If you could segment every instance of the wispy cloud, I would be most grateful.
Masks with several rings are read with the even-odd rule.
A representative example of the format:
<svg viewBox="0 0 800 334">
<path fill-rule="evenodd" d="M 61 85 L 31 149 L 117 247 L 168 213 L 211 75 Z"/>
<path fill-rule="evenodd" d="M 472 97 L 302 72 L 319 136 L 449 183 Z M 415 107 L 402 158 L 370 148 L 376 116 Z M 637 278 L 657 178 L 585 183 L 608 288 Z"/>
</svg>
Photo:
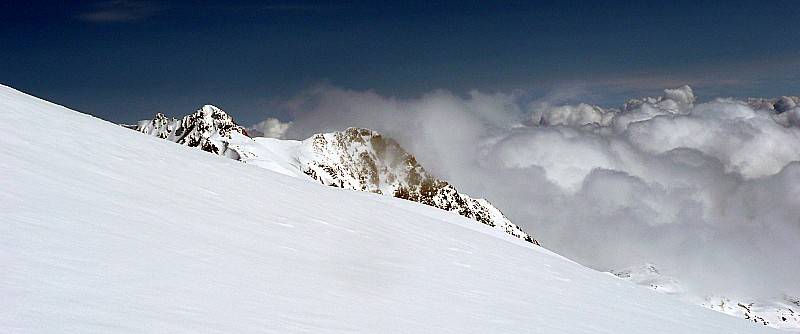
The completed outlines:
<svg viewBox="0 0 800 334">
<path fill-rule="evenodd" d="M 109 1 L 99 2 L 94 3 L 84 12 L 78 15 L 76 18 L 84 21 L 102 23 L 125 22 L 131 22 L 146 19 L 161 14 L 164 9 L 160 4 L 149 1 L 125 0 L 113 0 Z"/>
</svg>

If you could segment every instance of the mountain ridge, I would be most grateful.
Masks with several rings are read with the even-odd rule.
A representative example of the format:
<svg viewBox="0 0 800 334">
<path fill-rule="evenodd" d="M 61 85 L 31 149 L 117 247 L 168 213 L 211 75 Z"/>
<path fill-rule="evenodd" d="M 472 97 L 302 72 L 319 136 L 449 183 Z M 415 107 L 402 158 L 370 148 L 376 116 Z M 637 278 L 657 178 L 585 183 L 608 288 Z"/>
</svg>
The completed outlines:
<svg viewBox="0 0 800 334">
<path fill-rule="evenodd" d="M 225 156 L 238 160 L 238 152 L 229 149 L 226 139 L 231 139 L 231 133 L 236 132 L 248 137 L 249 135 L 244 127 L 239 126 L 230 115 L 213 105 L 205 105 L 194 113 L 187 115 L 180 119 L 168 117 L 158 112 L 152 120 L 144 120 L 133 126 L 125 126 L 143 133 L 191 147 L 198 147 L 204 151 Z"/>
<path fill-rule="evenodd" d="M 420 203 L 455 213 L 486 225 L 500 229 L 508 234 L 539 246 L 537 240 L 508 219 L 501 211 L 485 199 L 475 199 L 459 192 L 450 184 L 434 177 L 394 140 L 386 138 L 374 131 L 361 128 L 349 128 L 344 131 L 314 135 L 292 149 L 294 161 L 287 161 L 281 169 L 295 169 L 324 185 L 385 195 Z M 190 147 L 197 147 L 205 151 L 245 162 L 259 159 L 264 149 L 229 115 L 215 106 L 207 105 L 196 112 L 179 119 L 158 114 L 151 120 L 140 121 L 134 129 L 143 133 Z"/>
<path fill-rule="evenodd" d="M 498 228 L 513 236 L 534 244 L 539 245 L 538 241 L 514 224 L 496 207 L 484 199 L 475 199 L 460 193 L 451 185 L 434 177 L 421 166 L 412 155 L 407 152 L 394 140 L 385 138 L 376 132 L 367 129 L 351 127 L 342 132 L 315 135 L 303 142 L 302 146 L 305 152 L 313 152 L 313 156 L 306 155 L 301 157 L 302 172 L 326 185 L 383 194 L 420 203 L 456 213 L 489 226 Z"/>
</svg>

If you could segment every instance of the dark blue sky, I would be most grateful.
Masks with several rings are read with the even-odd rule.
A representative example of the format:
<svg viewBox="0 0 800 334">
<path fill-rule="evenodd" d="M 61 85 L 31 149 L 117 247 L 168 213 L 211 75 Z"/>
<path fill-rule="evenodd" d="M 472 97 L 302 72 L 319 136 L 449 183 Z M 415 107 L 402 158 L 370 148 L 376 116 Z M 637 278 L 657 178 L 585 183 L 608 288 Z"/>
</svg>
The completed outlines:
<svg viewBox="0 0 800 334">
<path fill-rule="evenodd" d="M 48 2 L 0 0 L 0 83 L 114 122 L 132 122 L 160 112 L 173 116 L 188 114 L 207 102 L 220 106 L 246 125 L 268 117 L 290 118 L 269 107 L 276 98 L 287 98 L 318 83 L 359 90 L 372 89 L 383 95 L 408 97 L 443 88 L 460 94 L 473 89 L 489 92 L 521 90 L 543 95 L 560 87 L 582 86 L 584 102 L 616 107 L 628 98 L 657 94 L 663 89 L 689 83 L 701 97 L 800 95 L 800 1 L 608 1 L 604 2 L 530 1 L 503 4 L 421 1 L 355 3 L 254 1 L 223 2 L 213 1 L 182 2 L 125 0 Z"/>
</svg>

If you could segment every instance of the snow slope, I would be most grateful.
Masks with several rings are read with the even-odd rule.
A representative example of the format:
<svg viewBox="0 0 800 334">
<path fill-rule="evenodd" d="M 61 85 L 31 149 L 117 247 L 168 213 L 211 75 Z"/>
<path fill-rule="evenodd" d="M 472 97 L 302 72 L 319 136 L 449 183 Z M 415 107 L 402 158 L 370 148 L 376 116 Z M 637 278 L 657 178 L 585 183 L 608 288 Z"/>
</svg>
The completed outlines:
<svg viewBox="0 0 800 334">
<path fill-rule="evenodd" d="M 534 238 L 511 221 L 497 208 L 486 199 L 476 199 L 461 193 L 453 186 L 444 181 L 438 180 L 421 166 L 412 155 L 407 152 L 394 141 L 368 129 L 356 128 L 349 128 L 342 132 L 317 134 L 301 142 L 294 146 L 290 146 L 278 140 L 262 138 L 250 141 L 250 147 L 242 149 L 234 144 L 232 149 L 252 154 L 241 154 L 243 162 L 256 164 L 266 168 L 264 161 L 276 162 L 275 158 L 284 157 L 283 166 L 295 165 L 304 173 L 303 177 L 309 177 L 326 185 L 387 195 L 420 203 L 457 213 L 463 216 L 496 228 L 516 237 L 537 245 L 540 245 Z M 276 152 L 274 157 L 262 158 L 257 152 L 265 151 Z"/>
<path fill-rule="evenodd" d="M 390 197 L 326 187 L 144 135 L 0 86 L 0 296 L 0 332 L 26 333 L 67 332 L 443 332 L 620 333 L 768 333 L 777 331 L 697 306 L 689 305 L 613 276 L 588 269 L 531 244 L 452 213 Z"/>
</svg>

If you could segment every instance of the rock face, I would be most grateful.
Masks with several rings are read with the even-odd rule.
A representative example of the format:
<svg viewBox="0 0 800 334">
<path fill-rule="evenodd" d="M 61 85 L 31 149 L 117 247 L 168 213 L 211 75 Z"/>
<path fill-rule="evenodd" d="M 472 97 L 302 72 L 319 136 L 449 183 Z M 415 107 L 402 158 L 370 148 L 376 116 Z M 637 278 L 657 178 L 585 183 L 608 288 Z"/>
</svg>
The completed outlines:
<svg viewBox="0 0 800 334">
<path fill-rule="evenodd" d="M 475 199 L 460 193 L 451 185 L 430 175 L 414 158 L 393 140 L 367 129 L 350 128 L 343 132 L 317 134 L 302 142 L 286 141 L 282 144 L 266 147 L 266 143 L 255 140 L 225 112 L 214 106 L 206 105 L 195 113 L 179 119 L 170 118 L 158 113 L 153 120 L 140 121 L 133 129 L 147 134 L 206 151 L 276 171 L 294 169 L 325 185 L 387 195 L 420 203 L 456 213 L 500 230 L 531 243 L 540 245 L 535 239 L 509 220 L 501 211 L 484 199 Z"/>
<path fill-rule="evenodd" d="M 537 241 L 508 219 L 495 207 L 484 199 L 474 199 L 460 193 L 451 185 L 432 176 L 407 152 L 391 139 L 385 138 L 374 131 L 358 128 L 350 128 L 343 132 L 317 134 L 302 142 L 298 159 L 304 173 L 326 185 L 387 195 L 413 201 L 457 213 L 463 216 L 502 230 L 514 236 L 538 245 Z"/>
<path fill-rule="evenodd" d="M 198 147 L 205 151 L 230 157 L 239 160 L 238 152 L 228 148 L 228 143 L 225 139 L 232 139 L 232 134 L 237 133 L 249 137 L 245 129 L 237 124 L 227 113 L 212 105 L 206 105 L 197 111 L 180 119 L 170 118 L 160 113 L 151 120 L 140 121 L 135 129 L 144 133 L 191 147 Z"/>
</svg>

